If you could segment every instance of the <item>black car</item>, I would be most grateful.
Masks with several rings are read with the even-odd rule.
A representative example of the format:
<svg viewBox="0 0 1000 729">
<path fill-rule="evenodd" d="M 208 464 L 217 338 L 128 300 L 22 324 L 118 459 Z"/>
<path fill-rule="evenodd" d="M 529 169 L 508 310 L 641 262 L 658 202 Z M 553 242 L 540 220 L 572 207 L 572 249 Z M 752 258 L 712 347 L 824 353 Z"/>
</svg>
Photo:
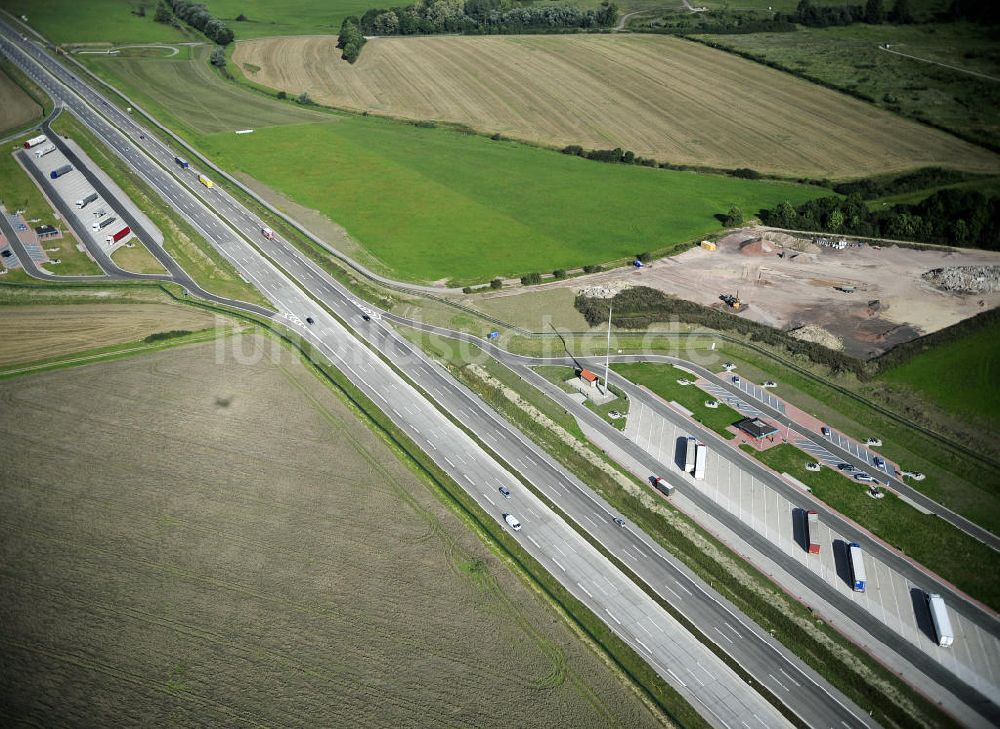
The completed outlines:
<svg viewBox="0 0 1000 729">
<path fill-rule="evenodd" d="M 306 317 L 306 322 L 311 325 L 314 324 L 314 319 L 311 317 Z"/>
<path fill-rule="evenodd" d="M 371 319 L 370 314 L 369 316 L 366 312 L 365 314 L 362 314 L 362 319 L 365 321 L 370 321 Z"/>
<path fill-rule="evenodd" d="M 8 249 L 3 251 L 1 255 L 6 258 L 7 257 L 11 257 L 12 255 L 12 251 Z"/>
<path fill-rule="evenodd" d="M 856 469 L 854 466 L 848 463 L 839 463 L 837 469 L 843 471 L 852 472 Z"/>
</svg>

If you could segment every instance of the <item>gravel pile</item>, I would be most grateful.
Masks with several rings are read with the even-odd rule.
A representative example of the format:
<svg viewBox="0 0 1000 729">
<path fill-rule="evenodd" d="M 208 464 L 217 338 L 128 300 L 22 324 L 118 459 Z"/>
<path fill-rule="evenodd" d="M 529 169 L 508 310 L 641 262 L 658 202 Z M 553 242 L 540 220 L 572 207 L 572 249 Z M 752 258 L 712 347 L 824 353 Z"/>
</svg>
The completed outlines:
<svg viewBox="0 0 1000 729">
<path fill-rule="evenodd" d="M 624 281 L 617 281 L 604 285 L 597 285 L 578 289 L 577 293 L 585 296 L 589 298 L 604 299 L 608 299 L 612 298 L 622 291 L 632 286 L 632 284 Z"/>
<path fill-rule="evenodd" d="M 922 278 L 938 288 L 947 291 L 962 293 L 979 294 L 992 293 L 1000 291 L 1000 264 L 991 266 L 972 266 L 941 268 L 935 269 L 922 274 Z"/>
</svg>

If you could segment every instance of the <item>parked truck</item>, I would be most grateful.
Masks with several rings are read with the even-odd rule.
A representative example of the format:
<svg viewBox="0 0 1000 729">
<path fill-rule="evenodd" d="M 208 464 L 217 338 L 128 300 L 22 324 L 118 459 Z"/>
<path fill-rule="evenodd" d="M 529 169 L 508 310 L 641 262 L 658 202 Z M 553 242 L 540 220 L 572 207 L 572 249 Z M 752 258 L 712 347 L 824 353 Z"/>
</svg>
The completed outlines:
<svg viewBox="0 0 1000 729">
<path fill-rule="evenodd" d="M 116 243 L 126 237 L 131 232 L 130 228 L 126 226 L 114 234 L 110 235 L 105 238 L 106 243 L 111 244 Z"/>
<path fill-rule="evenodd" d="M 214 183 L 208 178 L 205 175 L 201 174 L 198 177 L 199 182 L 205 186 L 206 188 L 210 188 L 214 187 Z"/>
<path fill-rule="evenodd" d="M 666 496 L 671 496 L 675 488 L 662 477 L 655 477 L 653 482 L 656 489 Z"/>
<path fill-rule="evenodd" d="M 113 223 L 118 219 L 113 216 L 96 222 L 91 225 L 92 229 L 96 231 L 105 228 Z"/>
<path fill-rule="evenodd" d="M 945 603 L 942 597 L 938 594 L 927 594 L 928 605 L 936 635 L 938 646 L 945 647 L 952 645 L 954 641 L 954 635 Z"/>
<path fill-rule="evenodd" d="M 56 149 L 55 145 L 50 144 L 35 151 L 36 158 L 40 158 L 48 154 Z"/>
<path fill-rule="evenodd" d="M 24 142 L 23 147 L 26 149 L 30 149 L 34 147 L 47 141 L 47 137 L 44 135 L 38 135 L 40 136 L 33 137 Z"/>
<path fill-rule="evenodd" d="M 180 157 L 175 157 L 175 163 L 183 169 L 189 169 L 189 162 Z"/>
<path fill-rule="evenodd" d="M 808 552 L 811 554 L 820 554 L 820 545 L 818 539 L 818 516 L 817 512 L 811 510 L 807 512 L 806 529 L 806 539 L 808 543 Z"/>
<path fill-rule="evenodd" d="M 50 178 L 54 180 L 72 171 L 73 167 L 68 164 L 66 164 L 50 172 Z"/>
<path fill-rule="evenodd" d="M 87 205 L 97 200 L 99 196 L 95 191 L 78 200 L 75 202 L 75 206 L 79 209 L 83 209 Z"/>
<path fill-rule="evenodd" d="M 851 543 L 848 547 L 850 559 L 850 565 L 852 576 L 853 590 L 857 592 L 865 592 L 866 586 L 866 575 L 863 560 L 863 554 L 860 546 L 856 543 Z"/>
<path fill-rule="evenodd" d="M 692 436 L 688 436 L 685 442 L 684 467 L 685 472 L 689 474 L 693 472 L 695 465 L 696 448 L 697 440 Z"/>
<path fill-rule="evenodd" d="M 696 450 L 694 472 L 694 478 L 698 480 L 704 480 L 706 471 L 707 461 L 707 446 L 699 442 L 696 446 Z"/>
</svg>

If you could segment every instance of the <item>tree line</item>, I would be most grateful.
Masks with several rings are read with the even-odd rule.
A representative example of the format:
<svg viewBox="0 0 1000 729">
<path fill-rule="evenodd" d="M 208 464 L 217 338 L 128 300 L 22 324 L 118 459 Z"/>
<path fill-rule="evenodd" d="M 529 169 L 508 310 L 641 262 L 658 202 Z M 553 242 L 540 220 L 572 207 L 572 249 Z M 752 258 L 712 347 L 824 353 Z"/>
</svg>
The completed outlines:
<svg viewBox="0 0 1000 729">
<path fill-rule="evenodd" d="M 357 59 L 363 46 L 366 41 L 359 28 L 359 21 L 357 17 L 352 16 L 345 19 L 342 24 L 338 38 L 338 42 L 337 47 L 342 50 L 342 58 L 353 64 Z"/>
<path fill-rule="evenodd" d="M 363 35 L 404 35 L 446 33 L 485 34 L 517 33 L 534 30 L 577 29 L 599 29 L 613 26 L 617 18 L 617 6 L 607 0 L 598 8 L 586 10 L 570 6 L 549 6 L 541 7 L 514 5 L 498 0 L 426 0 L 408 6 L 385 9 L 371 8 L 361 16 L 357 26 Z"/>
<path fill-rule="evenodd" d="M 942 189 L 915 204 L 898 204 L 870 209 L 858 191 L 845 197 L 825 197 L 812 200 L 795 207 L 785 201 L 772 209 L 762 210 L 760 216 L 764 224 L 780 228 L 825 231 L 831 233 L 1000 250 L 1000 198 L 990 197 L 977 190 Z"/>
<path fill-rule="evenodd" d="M 234 33 L 219 19 L 209 13 L 205 5 L 191 0 L 167 0 L 170 7 L 177 17 L 196 29 L 221 46 L 226 46 L 234 40 Z M 167 23 L 171 21 L 167 7 L 161 2 L 157 9 L 154 19 L 158 22 Z"/>
</svg>

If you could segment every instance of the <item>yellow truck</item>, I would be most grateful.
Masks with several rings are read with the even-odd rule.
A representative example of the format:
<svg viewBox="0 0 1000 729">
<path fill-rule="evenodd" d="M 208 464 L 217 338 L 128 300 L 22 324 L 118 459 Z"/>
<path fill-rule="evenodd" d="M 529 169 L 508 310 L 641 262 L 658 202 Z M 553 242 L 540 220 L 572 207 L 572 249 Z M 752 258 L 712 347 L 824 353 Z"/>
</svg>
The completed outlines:
<svg viewBox="0 0 1000 729">
<path fill-rule="evenodd" d="M 198 178 L 200 183 L 204 185 L 207 188 L 211 188 L 215 185 L 211 180 L 204 175 L 199 174 Z"/>
</svg>

